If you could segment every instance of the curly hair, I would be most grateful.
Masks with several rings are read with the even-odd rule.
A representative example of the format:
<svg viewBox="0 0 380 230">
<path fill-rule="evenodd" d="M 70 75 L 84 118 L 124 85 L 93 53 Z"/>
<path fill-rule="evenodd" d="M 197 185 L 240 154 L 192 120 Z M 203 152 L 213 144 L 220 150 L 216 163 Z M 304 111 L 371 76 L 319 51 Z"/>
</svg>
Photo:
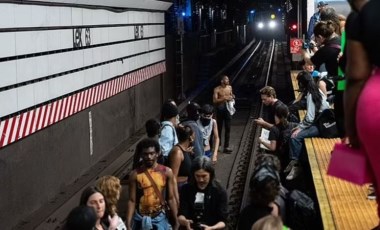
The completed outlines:
<svg viewBox="0 0 380 230">
<path fill-rule="evenodd" d="M 108 210 L 107 210 L 110 215 L 113 216 L 117 213 L 117 203 L 119 199 L 121 190 L 121 186 L 119 178 L 112 176 L 107 175 L 107 176 L 100 177 L 97 181 L 96 184 L 97 189 L 101 191 L 104 195 L 108 206 L 107 205 Z"/>
</svg>

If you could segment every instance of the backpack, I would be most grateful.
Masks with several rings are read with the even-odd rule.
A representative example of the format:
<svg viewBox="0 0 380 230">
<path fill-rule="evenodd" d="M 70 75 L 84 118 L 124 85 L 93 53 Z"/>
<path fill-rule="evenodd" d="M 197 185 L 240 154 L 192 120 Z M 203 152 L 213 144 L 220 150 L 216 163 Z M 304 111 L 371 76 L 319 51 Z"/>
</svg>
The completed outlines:
<svg viewBox="0 0 380 230">
<path fill-rule="evenodd" d="M 163 154 L 163 150 L 161 147 L 161 152 L 158 158 L 158 163 L 159 163 L 163 165 L 168 166 L 168 161 L 167 156 L 166 158 Z M 173 137 L 177 136 L 176 135 L 176 131 L 174 127 L 168 124 L 164 124 L 162 125 L 161 123 L 161 125 L 158 137 L 160 138 L 161 136 L 162 131 L 165 127 L 169 126 L 172 130 L 172 133 Z M 175 139 L 174 137 L 173 140 L 172 147 L 176 146 L 175 145 Z"/>
<path fill-rule="evenodd" d="M 315 208 L 314 201 L 308 196 L 304 193 L 298 190 L 292 190 L 288 196 L 287 201 L 287 214 L 288 224 L 290 228 L 295 230 L 300 229 L 300 230 L 307 229 L 312 229 L 317 228 L 317 213 Z"/>
<path fill-rule="evenodd" d="M 335 116 L 334 111 L 333 109 L 326 109 L 320 113 L 316 118 L 314 122 L 314 123 L 317 127 L 319 132 L 319 136 L 325 138 L 335 138 L 339 137 L 339 133 L 336 124 Z"/>
</svg>

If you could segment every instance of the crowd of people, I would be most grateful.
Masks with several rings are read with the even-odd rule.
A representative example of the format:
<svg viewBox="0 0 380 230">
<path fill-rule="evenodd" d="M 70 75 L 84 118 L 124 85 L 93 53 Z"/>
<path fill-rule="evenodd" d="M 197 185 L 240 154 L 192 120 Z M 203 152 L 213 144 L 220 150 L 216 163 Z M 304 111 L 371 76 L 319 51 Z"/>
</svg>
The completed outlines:
<svg viewBox="0 0 380 230">
<path fill-rule="evenodd" d="M 377 152 L 377 139 L 380 128 L 377 120 L 379 104 L 380 72 L 379 44 L 377 41 L 379 24 L 373 23 L 379 15 L 376 11 L 380 6 L 378 1 L 349 0 L 352 10 L 345 23 L 345 18 L 337 14 L 324 0 L 318 3 L 318 11 L 311 19 L 307 36 L 312 46 L 303 51 L 303 70 L 297 76 L 300 94 L 289 106 L 278 100 L 274 87 L 266 86 L 260 90 L 261 99 L 266 108 L 263 116 L 255 119 L 257 125 L 269 130 L 268 140 L 260 138 L 259 142 L 266 147 L 271 159 L 258 162 L 250 180 L 250 202 L 242 211 L 239 218 L 238 229 L 285 229 L 284 205 L 279 198 L 283 187 L 283 179 L 290 181 L 298 177 L 302 172 L 302 147 L 304 138 L 320 136 L 321 132 L 316 123 L 325 110 L 334 108 L 337 130 L 342 142 L 354 148 L 362 148 L 367 155 L 374 178 L 373 190 L 378 193 L 380 184 L 379 159 Z M 219 152 L 230 154 L 233 150 L 230 145 L 231 118 L 234 113 L 234 95 L 227 76 L 222 76 L 220 83 L 213 91 L 213 105 L 207 104 L 200 106 L 194 102 L 188 104 L 186 118 L 180 120 L 177 106 L 173 100 L 169 100 L 162 105 L 161 120 L 151 119 L 146 122 L 147 137 L 138 143 L 134 156 L 133 169 L 129 177 L 129 195 L 125 222 L 118 216 L 116 204 L 120 196 L 120 182 L 116 177 L 108 176 L 99 178 L 94 186 L 86 188 L 82 194 L 79 205 L 71 211 L 67 218 L 66 229 L 101 230 L 112 229 L 224 229 L 227 224 L 227 192 L 216 180 L 214 167 L 217 162 Z M 306 110 L 305 116 L 300 122 L 294 115 L 300 108 Z M 380 206 L 378 212 L 380 217 Z"/>
</svg>

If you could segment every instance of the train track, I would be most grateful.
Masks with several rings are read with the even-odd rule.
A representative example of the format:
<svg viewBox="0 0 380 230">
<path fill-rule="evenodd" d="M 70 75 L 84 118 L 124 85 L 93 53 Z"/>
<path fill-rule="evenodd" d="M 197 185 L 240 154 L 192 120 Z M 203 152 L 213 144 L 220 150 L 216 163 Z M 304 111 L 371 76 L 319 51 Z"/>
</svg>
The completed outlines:
<svg viewBox="0 0 380 230">
<path fill-rule="evenodd" d="M 271 68 L 274 59 L 273 52 L 276 42 L 271 42 L 253 41 L 244 54 L 240 55 L 241 59 L 235 59 L 233 63 L 215 75 L 210 81 L 208 85 L 198 94 L 187 99 L 197 101 L 198 98 L 204 98 L 205 93 L 209 94 L 215 84 L 221 73 L 229 72 L 234 91 L 237 97 L 236 102 L 237 108 L 249 111 L 244 117 L 246 123 L 239 146 L 240 146 L 234 159 L 228 178 L 226 178 L 229 197 L 229 228 L 232 229 L 236 226 L 238 215 L 242 206 L 246 201 L 246 182 L 252 167 L 258 133 L 257 128 L 252 118 L 260 116 L 261 108 L 260 96 L 257 93 L 258 89 L 264 86 L 270 76 Z M 114 175 L 120 178 L 124 183 L 132 167 L 132 158 L 135 148 L 136 143 L 144 137 L 144 131 L 141 130 L 128 140 L 121 144 L 105 158 L 80 177 L 47 205 L 37 211 L 28 218 L 20 222 L 16 229 L 61 229 L 63 225 L 68 211 L 77 205 L 83 188 L 93 184 L 98 177 L 105 175 Z M 185 108 L 186 102 L 178 106 L 182 110 Z M 121 213 L 121 217 L 125 216 Z"/>
</svg>

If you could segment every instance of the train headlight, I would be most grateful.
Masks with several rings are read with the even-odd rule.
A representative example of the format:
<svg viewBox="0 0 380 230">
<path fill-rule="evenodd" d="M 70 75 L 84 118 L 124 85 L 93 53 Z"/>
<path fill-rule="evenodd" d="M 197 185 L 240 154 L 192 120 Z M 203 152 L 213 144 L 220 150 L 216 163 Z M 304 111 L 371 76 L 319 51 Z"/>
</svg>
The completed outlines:
<svg viewBox="0 0 380 230">
<path fill-rule="evenodd" d="M 263 22 L 259 22 L 257 25 L 257 26 L 259 29 L 263 29 L 264 27 L 264 23 Z"/>
<path fill-rule="evenodd" d="M 272 29 L 276 27 L 276 22 L 274 21 L 270 21 L 268 25 L 270 29 Z"/>
</svg>

